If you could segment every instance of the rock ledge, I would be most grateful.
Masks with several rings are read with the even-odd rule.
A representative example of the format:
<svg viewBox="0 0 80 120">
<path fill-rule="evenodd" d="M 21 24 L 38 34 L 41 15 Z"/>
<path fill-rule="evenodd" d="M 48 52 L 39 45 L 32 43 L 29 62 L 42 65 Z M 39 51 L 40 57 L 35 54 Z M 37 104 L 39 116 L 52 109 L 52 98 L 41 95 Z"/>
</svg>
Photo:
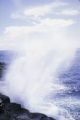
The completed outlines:
<svg viewBox="0 0 80 120">
<path fill-rule="evenodd" d="M 56 120 L 52 118 L 40 113 L 32 113 L 28 110 L 21 107 L 21 105 L 16 103 L 12 103 L 10 102 L 10 98 L 4 95 L 0 94 L 0 120 Z"/>
</svg>

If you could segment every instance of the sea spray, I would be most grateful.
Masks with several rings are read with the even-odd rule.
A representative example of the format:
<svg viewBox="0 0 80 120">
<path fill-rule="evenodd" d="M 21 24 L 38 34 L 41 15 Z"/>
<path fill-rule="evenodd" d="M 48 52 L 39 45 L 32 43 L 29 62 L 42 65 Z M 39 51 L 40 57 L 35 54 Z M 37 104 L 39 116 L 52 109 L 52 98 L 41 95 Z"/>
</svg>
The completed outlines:
<svg viewBox="0 0 80 120">
<path fill-rule="evenodd" d="M 76 49 L 76 44 L 74 44 L 74 40 L 70 40 L 70 38 L 68 39 L 64 33 L 64 29 L 58 25 L 54 27 L 51 23 L 51 28 L 44 24 L 43 25 L 42 29 L 40 26 L 25 28 L 26 27 L 17 28 L 13 27 L 9 27 L 6 31 L 6 36 L 7 42 L 3 42 L 3 46 L 1 46 L 1 48 L 11 50 L 16 54 L 15 59 L 13 59 L 8 68 L 5 74 L 3 84 L 1 84 L 0 89 L 4 94 L 8 95 L 11 99 L 13 101 L 20 103 L 26 108 L 33 112 L 40 112 L 57 119 L 58 120 L 74 120 L 71 115 L 66 108 L 62 107 L 60 103 L 65 104 L 67 103 L 62 100 L 58 98 L 56 101 L 56 96 L 60 93 L 64 93 L 68 90 L 67 86 L 63 84 L 61 80 L 59 79 L 59 75 L 60 73 L 69 69 L 72 63 Z M 64 23 L 60 26 L 64 27 Z"/>
<path fill-rule="evenodd" d="M 46 114 L 59 120 L 75 120 L 69 115 L 68 111 L 62 108 L 54 101 L 54 97 L 59 91 L 63 91 L 64 92 L 68 88 L 62 84 L 59 80 L 58 75 L 59 69 L 61 72 L 61 65 L 64 70 L 68 69 L 70 65 L 75 52 L 75 49 L 73 48 L 60 48 L 58 49 L 49 45 L 46 48 L 45 43 L 42 48 L 38 42 L 37 46 L 34 46 L 34 45 L 30 48 L 25 49 L 25 51 L 22 51 L 20 55 L 20 52 L 19 54 L 12 62 L 8 68 L 7 72 L 6 72 L 4 84 L 4 89 L 2 89 L 2 92 L 9 96 L 10 96 L 11 100 L 14 101 L 19 102 L 26 108 L 33 112 L 38 112 Z M 53 96 L 53 98 L 50 97 Z"/>
</svg>

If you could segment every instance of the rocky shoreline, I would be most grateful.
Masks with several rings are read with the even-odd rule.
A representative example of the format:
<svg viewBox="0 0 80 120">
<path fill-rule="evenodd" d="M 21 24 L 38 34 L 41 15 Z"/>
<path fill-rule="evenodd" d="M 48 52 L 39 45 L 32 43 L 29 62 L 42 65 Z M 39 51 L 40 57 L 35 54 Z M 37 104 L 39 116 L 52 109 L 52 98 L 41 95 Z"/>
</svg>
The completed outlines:
<svg viewBox="0 0 80 120">
<path fill-rule="evenodd" d="M 16 103 L 12 103 L 10 102 L 10 98 L 7 96 L 0 94 L 0 120 L 56 120 L 52 118 L 40 113 L 32 113 L 28 110 L 21 107 L 21 105 Z"/>
</svg>

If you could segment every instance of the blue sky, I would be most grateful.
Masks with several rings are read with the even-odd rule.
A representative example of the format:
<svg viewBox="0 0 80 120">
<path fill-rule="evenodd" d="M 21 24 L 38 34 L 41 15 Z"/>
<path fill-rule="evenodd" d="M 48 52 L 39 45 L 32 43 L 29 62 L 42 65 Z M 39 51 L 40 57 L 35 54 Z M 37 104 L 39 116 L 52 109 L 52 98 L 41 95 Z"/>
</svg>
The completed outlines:
<svg viewBox="0 0 80 120">
<path fill-rule="evenodd" d="M 40 39 L 45 39 L 45 35 L 44 31 L 46 30 L 46 35 L 48 32 L 48 36 L 50 35 L 49 32 L 50 31 L 54 33 L 55 35 L 56 31 L 54 32 L 53 28 L 55 27 L 57 31 L 63 32 L 60 34 L 64 34 L 64 31 L 69 39 L 73 39 L 74 43 L 73 44 L 79 45 L 80 39 L 79 41 L 80 34 L 79 36 L 80 26 L 80 1 L 78 0 L 0 0 L 0 37 L 1 45 L 0 49 L 4 48 L 8 48 L 10 46 L 6 47 L 8 45 L 8 41 L 11 47 L 14 43 L 14 41 L 13 40 L 11 41 L 10 39 L 15 39 L 16 43 L 20 42 L 19 37 L 23 39 L 33 39 L 29 37 L 29 34 L 33 34 L 33 36 L 37 36 L 35 35 L 35 31 L 36 32 L 42 36 L 44 37 Z M 17 36 L 16 34 L 15 32 L 17 32 Z M 38 30 L 41 29 L 41 31 Z M 25 38 L 23 36 L 24 34 Z M 36 37 L 32 37 L 34 38 Z M 2 47 L 3 46 L 5 47 Z"/>
</svg>

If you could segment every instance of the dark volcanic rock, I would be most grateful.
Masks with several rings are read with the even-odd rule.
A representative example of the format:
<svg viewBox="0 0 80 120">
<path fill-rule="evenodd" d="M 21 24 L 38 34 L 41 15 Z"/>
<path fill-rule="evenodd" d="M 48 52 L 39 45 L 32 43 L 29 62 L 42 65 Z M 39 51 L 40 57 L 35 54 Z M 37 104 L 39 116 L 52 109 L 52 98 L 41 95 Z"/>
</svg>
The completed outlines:
<svg viewBox="0 0 80 120">
<path fill-rule="evenodd" d="M 1 100 L 0 104 L 1 102 L 5 104 L 10 103 L 10 101 L 9 97 L 5 96 L 1 94 L 0 95 L 0 102 Z"/>
<path fill-rule="evenodd" d="M 55 119 L 46 116 L 46 115 L 39 113 L 32 113 L 30 112 L 26 109 L 22 108 L 20 104 L 14 103 L 10 103 L 10 101 L 9 97 L 5 96 L 1 94 L 0 95 L 0 120 L 53 120 Z"/>
<path fill-rule="evenodd" d="M 10 100 L 9 97 L 5 96 L 1 94 L 0 95 L 0 113 L 2 113 L 4 111 L 5 107 L 5 105 L 10 104 Z"/>
<path fill-rule="evenodd" d="M 40 120 L 55 120 L 51 118 L 46 116 L 46 115 L 39 113 L 32 113 L 31 116 L 32 119 L 37 120 L 35 119 Z"/>
</svg>

